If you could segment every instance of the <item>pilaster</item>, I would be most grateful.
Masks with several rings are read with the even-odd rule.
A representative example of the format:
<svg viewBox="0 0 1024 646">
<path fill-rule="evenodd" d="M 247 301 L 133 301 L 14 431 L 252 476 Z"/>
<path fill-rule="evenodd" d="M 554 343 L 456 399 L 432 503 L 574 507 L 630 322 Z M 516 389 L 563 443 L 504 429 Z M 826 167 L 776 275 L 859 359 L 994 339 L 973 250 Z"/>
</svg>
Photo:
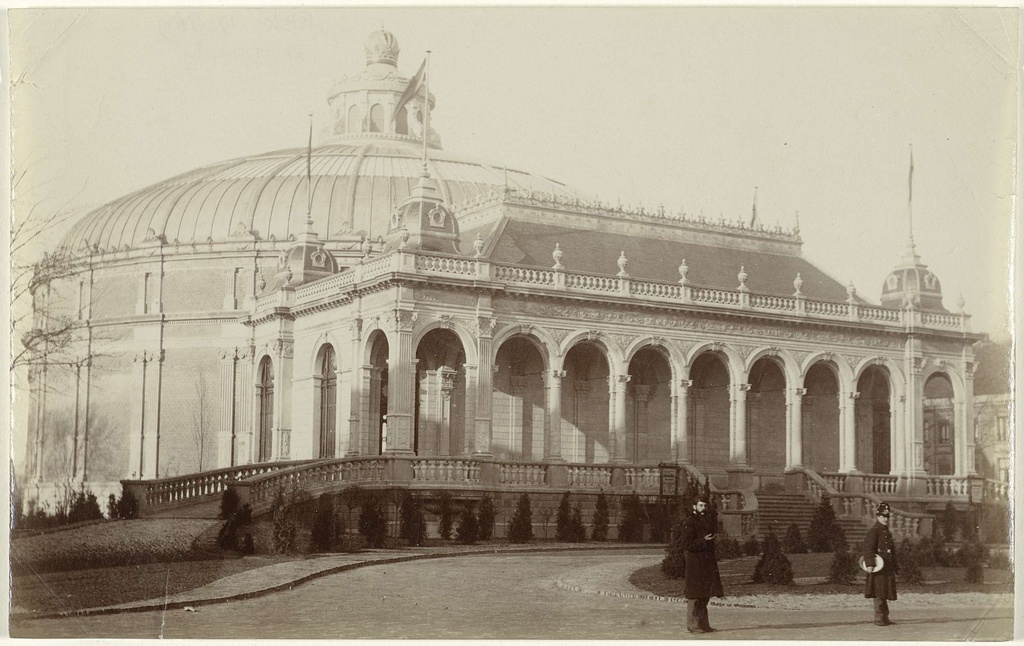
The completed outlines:
<svg viewBox="0 0 1024 646">
<path fill-rule="evenodd" d="M 787 470 L 802 467 L 802 401 L 807 392 L 805 388 L 787 388 L 787 439 L 786 455 Z"/>
<path fill-rule="evenodd" d="M 675 433 L 673 439 L 673 453 L 676 463 L 686 464 L 690 463 L 690 454 L 688 424 L 689 416 L 689 389 L 693 386 L 693 381 L 689 379 L 681 379 L 675 398 L 676 402 L 676 420 Z"/>
<path fill-rule="evenodd" d="M 613 425 L 611 431 L 612 446 L 611 457 L 613 462 L 629 462 L 626 447 L 626 405 L 627 385 L 631 378 L 629 374 L 619 374 L 609 380 L 612 385 L 613 395 Z"/>
<path fill-rule="evenodd" d="M 488 457 L 492 456 L 493 424 L 492 397 L 493 383 L 493 341 L 492 336 L 498 320 L 490 316 L 477 316 L 478 327 L 477 352 L 479 362 L 475 377 L 475 388 L 476 400 L 474 433 L 475 441 L 473 448 L 474 454 L 481 457 Z M 469 375 L 467 370 L 467 382 L 469 382 Z"/>
<path fill-rule="evenodd" d="M 545 461 L 558 462 L 564 461 L 561 454 L 561 422 L 562 418 L 561 407 L 561 392 L 562 380 L 566 375 L 566 370 L 550 370 L 547 376 L 547 400 L 548 422 L 545 434 Z"/>
<path fill-rule="evenodd" d="M 418 316 L 415 311 L 396 309 L 393 314 L 393 321 L 396 334 L 395 342 L 389 345 L 388 377 L 388 453 L 413 454 L 413 428 L 415 373 L 415 357 L 413 345 L 413 327 Z"/>
</svg>

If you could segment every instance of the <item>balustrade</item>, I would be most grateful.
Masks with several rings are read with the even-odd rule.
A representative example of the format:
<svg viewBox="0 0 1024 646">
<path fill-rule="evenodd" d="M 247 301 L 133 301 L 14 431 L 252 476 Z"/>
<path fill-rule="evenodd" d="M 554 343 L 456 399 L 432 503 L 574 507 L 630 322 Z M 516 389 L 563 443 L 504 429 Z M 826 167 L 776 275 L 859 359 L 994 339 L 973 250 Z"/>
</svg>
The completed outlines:
<svg viewBox="0 0 1024 646">
<path fill-rule="evenodd" d="M 627 487 L 636 490 L 654 490 L 656 491 L 660 489 L 660 468 L 642 467 L 635 468 L 627 467 L 625 470 L 625 479 Z"/>
<path fill-rule="evenodd" d="M 521 283 L 531 285 L 553 286 L 555 283 L 555 272 L 551 270 L 542 270 L 529 268 L 495 265 L 494 268 L 494 275 L 495 279 L 508 282 Z"/>
<path fill-rule="evenodd" d="M 619 288 L 618 278 L 592 275 L 576 274 L 566 274 L 566 287 L 585 291 L 604 292 L 617 292 Z"/>
<path fill-rule="evenodd" d="M 791 297 L 784 297 L 771 295 L 751 294 L 750 304 L 752 308 L 788 312 L 794 312 L 797 310 L 796 299 Z"/>
<path fill-rule="evenodd" d="M 412 459 L 413 481 L 418 482 L 474 483 L 479 483 L 480 475 L 480 468 L 478 463 L 474 461 L 454 459 Z"/>
<path fill-rule="evenodd" d="M 899 480 L 899 477 L 894 475 L 865 475 L 863 478 L 863 485 L 865 493 L 886 495 L 890 496 L 896 494 Z"/>
<path fill-rule="evenodd" d="M 682 286 L 678 284 L 646 282 L 647 281 L 635 281 L 631 283 L 630 292 L 633 295 L 676 300 L 682 298 Z"/>
<path fill-rule="evenodd" d="M 824 472 L 820 474 L 823 480 L 833 489 L 837 492 L 842 492 L 845 490 L 846 480 L 846 474 L 838 473 L 830 473 Z"/>
<path fill-rule="evenodd" d="M 692 301 L 696 303 L 704 303 L 722 305 L 740 305 L 740 293 L 731 291 L 706 288 L 693 288 L 691 295 Z"/>
<path fill-rule="evenodd" d="M 969 493 L 969 483 L 966 478 L 951 476 L 930 476 L 925 478 L 925 493 L 927 496 L 950 497 L 967 497 Z"/>
<path fill-rule="evenodd" d="M 499 483 L 511 485 L 528 485 L 541 486 L 546 484 L 547 467 L 545 465 L 516 463 L 498 463 L 498 469 Z"/>
<path fill-rule="evenodd" d="M 836 317 L 847 318 L 849 315 L 849 305 L 846 303 L 815 301 L 807 300 L 805 304 L 807 314 L 814 314 L 829 317 Z"/>
<path fill-rule="evenodd" d="M 611 483 L 611 475 L 612 471 L 611 467 L 591 466 L 568 466 L 569 486 L 587 488 L 610 487 Z"/>
<path fill-rule="evenodd" d="M 421 271 L 446 274 L 473 275 L 477 274 L 477 264 L 475 260 L 449 257 L 435 256 L 429 256 L 416 254 L 416 270 Z"/>
</svg>

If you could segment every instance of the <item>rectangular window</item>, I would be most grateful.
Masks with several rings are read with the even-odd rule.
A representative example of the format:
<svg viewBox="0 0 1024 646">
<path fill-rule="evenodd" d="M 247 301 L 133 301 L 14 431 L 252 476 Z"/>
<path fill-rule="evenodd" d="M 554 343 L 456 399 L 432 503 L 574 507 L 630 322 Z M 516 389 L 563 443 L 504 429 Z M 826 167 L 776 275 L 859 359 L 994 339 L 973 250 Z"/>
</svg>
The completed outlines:
<svg viewBox="0 0 1024 646">
<path fill-rule="evenodd" d="M 1006 441 L 1008 438 L 1008 416 L 998 416 L 997 419 L 997 437 L 999 441 Z"/>
</svg>

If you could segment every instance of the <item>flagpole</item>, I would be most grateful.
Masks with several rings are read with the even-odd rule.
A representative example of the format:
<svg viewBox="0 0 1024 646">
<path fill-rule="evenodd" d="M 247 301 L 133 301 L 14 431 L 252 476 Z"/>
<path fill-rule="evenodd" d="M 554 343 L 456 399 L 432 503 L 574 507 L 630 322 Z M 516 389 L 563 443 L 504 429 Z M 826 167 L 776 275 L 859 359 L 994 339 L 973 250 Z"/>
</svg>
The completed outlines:
<svg viewBox="0 0 1024 646">
<path fill-rule="evenodd" d="M 309 135 L 307 151 L 307 228 L 311 230 L 312 226 L 311 207 L 311 161 L 312 139 L 312 128 L 313 130 L 312 119 L 313 115 L 309 112 Z"/>
<path fill-rule="evenodd" d="M 909 243 L 913 246 L 913 226 L 912 203 L 912 186 L 914 165 L 913 162 L 913 153 L 912 144 L 910 144 L 910 163 L 908 181 L 908 223 Z"/>
<path fill-rule="evenodd" d="M 427 50 L 426 55 L 425 82 L 424 107 L 423 147 L 423 156 L 422 160 L 425 173 L 427 170 L 427 141 L 429 129 L 429 94 L 430 66 L 430 50 Z"/>
</svg>

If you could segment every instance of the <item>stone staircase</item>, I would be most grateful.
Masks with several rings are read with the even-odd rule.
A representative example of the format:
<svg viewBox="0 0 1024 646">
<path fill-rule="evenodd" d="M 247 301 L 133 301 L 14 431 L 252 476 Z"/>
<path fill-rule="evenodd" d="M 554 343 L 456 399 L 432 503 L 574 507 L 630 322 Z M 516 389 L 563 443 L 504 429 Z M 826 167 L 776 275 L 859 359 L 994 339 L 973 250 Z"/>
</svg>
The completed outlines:
<svg viewBox="0 0 1024 646">
<path fill-rule="evenodd" d="M 800 493 L 773 493 L 757 492 L 758 508 L 757 539 L 763 541 L 771 529 L 781 541 L 791 524 L 796 524 L 799 528 L 802 536 L 806 542 L 811 521 L 817 505 L 810 496 Z M 863 540 L 868 528 L 857 518 L 837 517 L 837 521 L 844 531 L 848 543 L 854 550 L 858 549 Z"/>
</svg>

